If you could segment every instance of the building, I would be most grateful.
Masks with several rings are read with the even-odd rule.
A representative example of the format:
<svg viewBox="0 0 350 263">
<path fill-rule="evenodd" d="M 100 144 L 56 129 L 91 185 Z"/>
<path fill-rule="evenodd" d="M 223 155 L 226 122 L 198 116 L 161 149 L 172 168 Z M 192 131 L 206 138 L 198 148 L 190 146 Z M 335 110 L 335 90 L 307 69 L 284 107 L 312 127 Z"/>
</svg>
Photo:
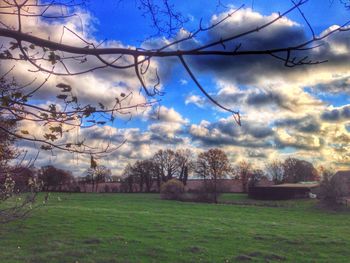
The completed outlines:
<svg viewBox="0 0 350 263">
<path fill-rule="evenodd" d="M 315 191 L 319 188 L 320 184 L 316 182 L 306 182 L 304 183 L 289 183 L 277 185 L 265 186 L 257 186 L 249 188 L 249 196 L 255 199 L 268 200 L 284 200 L 302 198 L 309 198 L 309 194 Z"/>
</svg>

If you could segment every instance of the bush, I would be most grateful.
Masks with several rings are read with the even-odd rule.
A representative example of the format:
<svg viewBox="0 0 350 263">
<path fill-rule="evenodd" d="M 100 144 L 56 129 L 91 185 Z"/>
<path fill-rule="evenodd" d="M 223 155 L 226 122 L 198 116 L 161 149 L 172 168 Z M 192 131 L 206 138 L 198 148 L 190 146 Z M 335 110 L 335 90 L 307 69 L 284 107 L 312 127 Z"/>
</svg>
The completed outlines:
<svg viewBox="0 0 350 263">
<path fill-rule="evenodd" d="M 211 179 L 210 181 L 208 180 L 193 194 L 192 195 L 192 200 L 190 201 L 199 202 L 210 203 L 214 203 L 217 197 L 218 198 L 221 194 L 222 191 L 223 193 L 223 187 L 218 181 L 216 188 L 216 192 L 215 190 L 215 186 L 213 181 Z"/>
<path fill-rule="evenodd" d="M 112 194 L 113 193 L 115 193 L 119 192 L 119 190 L 118 186 L 113 186 L 111 189 Z"/>
<path fill-rule="evenodd" d="M 78 185 L 77 187 L 76 185 L 75 190 L 76 193 L 80 193 L 81 191 L 80 187 Z"/>
<path fill-rule="evenodd" d="M 215 201 L 215 188 L 213 182 L 209 181 L 204 181 L 204 182 L 201 186 L 196 189 L 193 189 L 189 191 L 181 196 L 181 201 L 188 202 L 193 202 L 210 203 L 214 203 Z M 218 197 L 222 191 L 223 191 L 224 187 L 223 185 L 218 183 L 217 185 L 217 189 L 216 196 Z"/>
<path fill-rule="evenodd" d="M 160 194 L 162 199 L 175 200 L 180 200 L 182 195 L 184 192 L 184 184 L 180 181 L 176 179 L 172 179 L 166 182 L 161 185 Z"/>
<path fill-rule="evenodd" d="M 181 195 L 181 199 L 179 200 L 186 202 L 191 202 L 208 203 L 214 203 L 215 201 L 215 197 L 214 193 L 205 192 L 201 191 L 191 191 L 191 192 Z"/>
</svg>

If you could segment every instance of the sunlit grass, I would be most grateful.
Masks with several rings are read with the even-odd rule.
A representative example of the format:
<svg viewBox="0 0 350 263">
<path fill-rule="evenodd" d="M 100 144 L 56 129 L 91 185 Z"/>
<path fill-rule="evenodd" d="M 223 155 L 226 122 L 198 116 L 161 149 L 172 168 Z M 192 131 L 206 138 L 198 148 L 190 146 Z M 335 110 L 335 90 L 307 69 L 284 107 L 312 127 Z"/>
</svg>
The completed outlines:
<svg viewBox="0 0 350 263">
<path fill-rule="evenodd" d="M 32 216 L 24 221 L 0 226 L 0 262 L 238 262 L 244 260 L 255 262 L 348 262 L 350 258 L 350 212 L 333 213 L 317 209 L 314 201 L 286 201 L 279 207 L 269 207 L 250 205 L 221 205 L 176 202 L 160 200 L 157 194 L 60 194 L 51 194 L 49 204 L 32 212 Z M 246 196 L 227 194 L 220 198 L 225 201 L 242 201 L 247 200 Z"/>
</svg>

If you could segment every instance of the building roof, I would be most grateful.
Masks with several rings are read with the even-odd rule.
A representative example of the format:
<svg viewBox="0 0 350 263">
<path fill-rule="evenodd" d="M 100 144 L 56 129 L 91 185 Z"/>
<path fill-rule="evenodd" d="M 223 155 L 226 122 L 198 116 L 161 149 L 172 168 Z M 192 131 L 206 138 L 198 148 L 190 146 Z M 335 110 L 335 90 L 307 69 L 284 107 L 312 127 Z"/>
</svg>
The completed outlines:
<svg viewBox="0 0 350 263">
<path fill-rule="evenodd" d="M 319 187 L 320 184 L 319 183 L 311 182 L 309 183 L 288 183 L 277 185 L 273 185 L 269 187 L 280 188 L 312 188 Z"/>
</svg>

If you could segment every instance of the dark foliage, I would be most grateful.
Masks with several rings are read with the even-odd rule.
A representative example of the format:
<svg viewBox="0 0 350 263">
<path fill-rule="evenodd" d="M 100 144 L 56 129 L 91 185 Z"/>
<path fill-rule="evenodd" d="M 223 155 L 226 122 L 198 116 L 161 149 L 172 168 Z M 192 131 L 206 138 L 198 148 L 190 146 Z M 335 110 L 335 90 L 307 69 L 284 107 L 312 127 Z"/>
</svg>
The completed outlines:
<svg viewBox="0 0 350 263">
<path fill-rule="evenodd" d="M 43 189 L 46 191 L 56 191 L 69 190 L 64 188 L 64 186 L 72 184 L 74 184 L 74 179 L 73 175 L 69 172 L 61 169 L 59 169 L 51 165 L 49 165 L 41 168 L 38 175 L 39 179 L 43 182 Z"/>
</svg>

